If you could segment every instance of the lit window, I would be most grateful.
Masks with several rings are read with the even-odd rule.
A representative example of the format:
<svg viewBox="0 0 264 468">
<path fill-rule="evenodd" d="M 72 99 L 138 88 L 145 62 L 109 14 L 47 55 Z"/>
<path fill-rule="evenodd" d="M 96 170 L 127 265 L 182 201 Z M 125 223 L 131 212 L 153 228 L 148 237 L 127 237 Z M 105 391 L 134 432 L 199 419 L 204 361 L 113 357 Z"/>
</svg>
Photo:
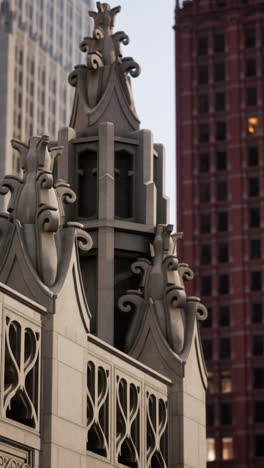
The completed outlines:
<svg viewBox="0 0 264 468">
<path fill-rule="evenodd" d="M 231 437 L 226 437 L 222 438 L 222 459 L 225 460 L 229 460 L 233 459 L 234 454 L 233 447 L 233 438 Z"/>
<path fill-rule="evenodd" d="M 248 120 L 248 134 L 252 136 L 256 136 L 258 132 L 258 118 L 256 117 L 249 117 Z"/>
<path fill-rule="evenodd" d="M 212 372 L 208 372 L 207 381 L 207 390 L 209 394 L 213 394 L 215 392 L 214 385 L 214 374 Z"/>
<path fill-rule="evenodd" d="M 231 393 L 232 391 L 232 387 L 231 372 L 229 371 L 225 371 L 221 372 L 221 393 Z"/>
<path fill-rule="evenodd" d="M 207 461 L 215 461 L 216 459 L 215 443 L 215 439 L 213 438 L 208 438 L 207 441 Z"/>
</svg>

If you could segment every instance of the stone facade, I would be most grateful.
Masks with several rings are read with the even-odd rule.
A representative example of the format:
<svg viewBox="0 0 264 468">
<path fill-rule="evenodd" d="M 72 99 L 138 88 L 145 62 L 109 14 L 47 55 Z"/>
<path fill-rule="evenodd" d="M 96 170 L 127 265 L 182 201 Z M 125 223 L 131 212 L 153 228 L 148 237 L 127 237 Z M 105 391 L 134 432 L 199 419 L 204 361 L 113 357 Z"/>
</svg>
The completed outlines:
<svg viewBox="0 0 264 468">
<path fill-rule="evenodd" d="M 0 298 L 1 308 L 0 347 L 1 351 L 0 466 L 55 468 L 125 466 L 137 468 L 205 468 L 205 390 L 207 381 L 197 322 L 206 318 L 207 311 L 197 297 L 187 297 L 184 284 L 194 276 L 187 265 L 179 262 L 175 255 L 176 243 L 182 235 L 173 233 L 167 219 L 167 202 L 163 188 L 164 151 L 162 145 L 154 145 L 151 132 L 141 129 L 133 101 L 130 78 L 139 75 L 140 69 L 133 59 L 121 56 L 120 44 L 129 42 L 125 32 L 113 33 L 115 16 L 121 9 L 97 2 L 97 12 L 89 12 L 95 23 L 93 36 L 82 41 L 81 49 L 87 53 L 87 65 L 77 66 L 69 77 L 70 84 L 76 88 L 70 127 L 61 129 L 56 142 L 45 136 L 33 136 L 28 144 L 12 139 L 12 146 L 20 155 L 23 177 L 6 176 L 0 184 L 0 193 L 9 195 L 8 210 L 0 215 Z"/>
</svg>

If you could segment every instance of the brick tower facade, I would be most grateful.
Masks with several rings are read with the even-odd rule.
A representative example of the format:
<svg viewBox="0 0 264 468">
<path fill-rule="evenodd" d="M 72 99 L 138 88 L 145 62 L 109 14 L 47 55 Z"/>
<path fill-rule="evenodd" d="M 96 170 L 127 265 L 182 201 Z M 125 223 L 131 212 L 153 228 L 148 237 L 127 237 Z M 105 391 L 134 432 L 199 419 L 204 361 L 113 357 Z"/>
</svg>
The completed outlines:
<svg viewBox="0 0 264 468">
<path fill-rule="evenodd" d="M 203 327 L 202 334 L 209 378 L 207 413 L 208 466 L 218 467 L 228 466 L 259 468 L 264 466 L 264 373 L 263 276 L 264 184 L 263 173 L 264 163 L 263 152 L 264 138 L 263 123 L 264 119 L 263 56 L 264 34 L 264 2 L 257 0 L 234 0 L 224 1 L 194 0 L 176 4 L 177 178 L 177 206 L 178 230 L 184 232 L 183 242 L 179 245 L 180 255 L 193 264 L 196 275 L 192 293 L 201 294 L 209 310 L 209 318 Z"/>
</svg>

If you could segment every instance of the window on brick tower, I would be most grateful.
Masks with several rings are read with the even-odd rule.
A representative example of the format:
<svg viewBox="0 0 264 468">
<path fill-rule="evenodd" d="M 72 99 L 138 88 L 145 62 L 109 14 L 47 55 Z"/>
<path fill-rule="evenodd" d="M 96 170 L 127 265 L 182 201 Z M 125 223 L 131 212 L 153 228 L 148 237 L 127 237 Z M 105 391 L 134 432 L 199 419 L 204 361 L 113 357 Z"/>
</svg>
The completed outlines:
<svg viewBox="0 0 264 468">
<path fill-rule="evenodd" d="M 234 458 L 233 437 L 223 437 L 221 441 L 222 443 L 222 459 L 225 460 L 230 460 Z"/>
<path fill-rule="evenodd" d="M 248 148 L 248 165 L 251 166 L 257 166 L 258 164 L 258 147 L 253 146 Z"/>
<path fill-rule="evenodd" d="M 255 456 L 258 457 L 263 457 L 264 455 L 264 434 L 260 434 L 255 436 Z"/>
<path fill-rule="evenodd" d="M 260 227 L 260 208 L 258 207 L 251 207 L 249 211 L 249 224 L 251 228 L 256 228 Z"/>
<path fill-rule="evenodd" d="M 214 52 L 219 53 L 221 53 L 225 51 L 225 39 L 224 34 L 219 34 L 221 33 L 214 35 Z"/>
<path fill-rule="evenodd" d="M 228 425 L 232 424 L 232 407 L 231 403 L 222 403 L 220 408 L 221 424 L 224 425 Z"/>
<path fill-rule="evenodd" d="M 228 305 L 223 305 L 219 307 L 219 325 L 222 326 L 229 326 L 230 324 L 230 309 Z"/>
<path fill-rule="evenodd" d="M 255 404 L 255 422 L 264 422 L 264 401 L 256 401 Z"/>
<path fill-rule="evenodd" d="M 252 310 L 251 308 L 252 314 L 252 323 L 262 323 L 263 316 L 262 313 L 262 304 L 260 303 L 253 303 L 252 306 Z"/>
<path fill-rule="evenodd" d="M 199 124 L 199 141 L 202 142 L 208 142 L 209 140 L 209 124 L 207 123 L 203 123 Z"/>
<path fill-rule="evenodd" d="M 214 423 L 214 405 L 208 403 L 206 409 L 206 425 L 208 426 L 212 426 Z"/>
<path fill-rule="evenodd" d="M 227 158 L 226 151 L 217 151 L 216 154 L 216 169 L 219 170 L 226 170 L 227 164 Z"/>
<path fill-rule="evenodd" d="M 259 178 L 257 177 L 250 177 L 248 180 L 248 195 L 251 197 L 255 197 L 259 196 L 260 187 L 259 186 Z"/>
<path fill-rule="evenodd" d="M 250 242 L 250 258 L 253 259 L 257 259 L 261 257 L 261 240 L 259 239 L 251 239 Z"/>
<path fill-rule="evenodd" d="M 206 37 L 199 37 L 197 43 L 197 54 L 200 56 L 207 55 L 208 53 L 208 38 Z"/>
<path fill-rule="evenodd" d="M 262 272 L 260 271 L 252 271 L 251 274 L 251 290 L 254 291 L 258 291 L 262 289 Z"/>
<path fill-rule="evenodd" d="M 232 383 L 231 372 L 229 371 L 222 371 L 220 375 L 220 379 L 221 393 L 231 393 L 232 391 Z"/>
<path fill-rule="evenodd" d="M 224 232 L 228 230 L 228 213 L 226 212 L 220 212 L 217 214 L 218 220 L 217 224 L 218 228 L 219 233 L 220 232 Z"/>
<path fill-rule="evenodd" d="M 249 117 L 247 120 L 248 135 L 253 137 L 258 135 L 258 118 L 253 116 L 254 117 Z"/>
<path fill-rule="evenodd" d="M 207 307 L 208 314 L 207 319 L 200 323 L 202 323 L 203 328 L 211 328 L 212 326 L 212 316 L 213 312 L 211 307 Z"/>
<path fill-rule="evenodd" d="M 199 112 L 202 113 L 207 113 L 209 109 L 209 98 L 207 94 L 203 95 L 199 95 Z"/>
<path fill-rule="evenodd" d="M 220 181 L 218 182 L 217 183 L 217 189 L 216 191 L 217 201 L 223 201 L 227 200 L 227 192 L 228 194 L 227 185 L 227 181 Z"/>
<path fill-rule="evenodd" d="M 216 122 L 216 139 L 219 140 L 225 140 L 226 138 L 226 122 L 224 121 L 220 121 Z"/>
<path fill-rule="evenodd" d="M 251 87 L 246 89 L 246 102 L 247 106 L 256 106 L 257 104 L 257 88 L 255 87 Z"/>
<path fill-rule="evenodd" d="M 203 84 L 207 84 L 208 82 L 208 66 L 206 65 L 202 65 L 198 67 L 198 83 L 202 85 Z"/>
<path fill-rule="evenodd" d="M 210 202 L 210 183 L 204 182 L 206 183 L 201 183 L 199 189 L 199 199 L 201 203 L 206 203 Z"/>
<path fill-rule="evenodd" d="M 210 214 L 202 214 L 200 217 L 200 230 L 201 234 L 211 233 L 211 218 Z"/>
<path fill-rule="evenodd" d="M 264 352 L 264 337 L 261 335 L 255 335 L 254 337 L 253 335 L 253 340 L 252 344 L 253 350 L 253 355 L 256 356 L 263 356 Z"/>
<path fill-rule="evenodd" d="M 228 262 L 229 260 L 229 252 L 228 243 L 226 242 L 220 242 L 218 245 L 218 261 L 222 263 L 224 262 Z"/>
<path fill-rule="evenodd" d="M 211 246 L 210 244 L 206 244 L 201 246 L 201 263 L 204 264 L 210 264 L 211 262 Z"/>
<path fill-rule="evenodd" d="M 229 338 L 220 338 L 220 345 L 219 350 L 220 354 L 220 358 L 227 359 L 229 359 L 231 356 L 231 343 Z"/>
<path fill-rule="evenodd" d="M 218 111 L 225 110 L 225 92 L 217 92 L 215 95 L 215 110 Z"/>
<path fill-rule="evenodd" d="M 214 461 L 216 460 L 216 456 L 215 439 L 213 438 L 207 438 L 207 461 L 209 462 Z"/>
<path fill-rule="evenodd" d="M 211 360 L 213 356 L 213 345 L 212 340 L 206 339 L 204 339 L 203 342 L 203 346 L 204 356 L 206 360 Z"/>
<path fill-rule="evenodd" d="M 264 368 L 262 367 L 258 367 L 253 369 L 253 378 L 254 388 L 257 389 L 263 389 L 264 387 Z"/>
<path fill-rule="evenodd" d="M 246 58 L 245 69 L 246 75 L 247 77 L 256 76 L 256 59 L 254 58 L 248 58 L 247 60 Z"/>
<path fill-rule="evenodd" d="M 229 287 L 230 289 L 229 282 L 229 275 L 227 274 L 223 274 L 219 275 L 219 284 L 218 286 L 219 294 L 228 294 L 229 292 Z"/>
<path fill-rule="evenodd" d="M 245 29 L 244 33 L 245 45 L 246 48 L 254 48 L 256 45 L 256 30 L 254 27 L 250 27 L 250 28 Z"/>
<path fill-rule="evenodd" d="M 201 277 L 201 293 L 203 296 L 207 296 L 211 295 L 212 291 L 212 280 L 211 276 L 207 275 Z"/>
<path fill-rule="evenodd" d="M 221 63 L 216 63 L 214 67 L 214 80 L 218 82 L 218 81 L 222 81 L 225 80 L 225 63 L 223 62 L 219 62 Z"/>
<path fill-rule="evenodd" d="M 209 172 L 210 168 L 210 164 L 209 155 L 208 153 L 200 153 L 199 156 L 199 168 L 200 172 Z"/>
<path fill-rule="evenodd" d="M 207 392 L 210 394 L 214 394 L 215 392 L 214 379 L 214 375 L 213 373 L 209 371 L 208 373 L 208 377 L 207 382 L 208 380 Z"/>
</svg>

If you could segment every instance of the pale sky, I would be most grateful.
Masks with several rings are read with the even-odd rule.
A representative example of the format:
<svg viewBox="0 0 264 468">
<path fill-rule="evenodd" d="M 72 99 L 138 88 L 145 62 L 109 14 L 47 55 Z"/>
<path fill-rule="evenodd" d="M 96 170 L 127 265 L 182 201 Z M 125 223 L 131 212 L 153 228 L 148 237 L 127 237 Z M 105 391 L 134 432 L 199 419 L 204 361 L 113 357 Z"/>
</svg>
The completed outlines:
<svg viewBox="0 0 264 468">
<path fill-rule="evenodd" d="M 132 78 L 133 94 L 138 115 L 141 121 L 141 128 L 150 129 L 153 133 L 155 143 L 163 143 L 166 149 L 166 193 L 170 198 L 170 205 L 171 221 L 175 226 L 175 215 L 176 211 L 175 204 L 175 63 L 174 40 L 174 16 L 175 0 L 108 0 L 112 7 L 120 5 L 122 9 L 116 18 L 115 32 L 121 30 L 127 33 L 131 41 L 128 46 L 122 46 L 123 56 L 132 56 L 141 67 L 141 75 L 137 78 Z"/>
</svg>

